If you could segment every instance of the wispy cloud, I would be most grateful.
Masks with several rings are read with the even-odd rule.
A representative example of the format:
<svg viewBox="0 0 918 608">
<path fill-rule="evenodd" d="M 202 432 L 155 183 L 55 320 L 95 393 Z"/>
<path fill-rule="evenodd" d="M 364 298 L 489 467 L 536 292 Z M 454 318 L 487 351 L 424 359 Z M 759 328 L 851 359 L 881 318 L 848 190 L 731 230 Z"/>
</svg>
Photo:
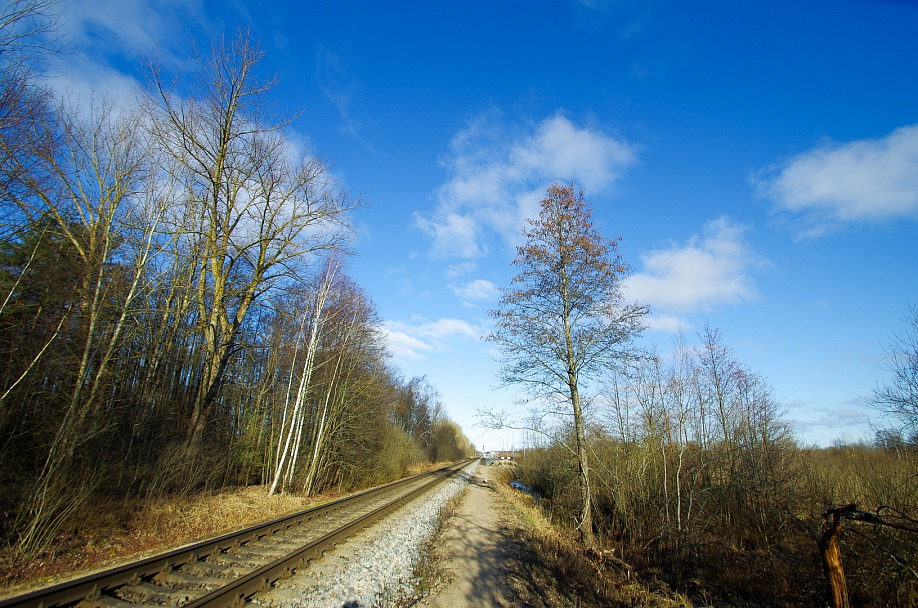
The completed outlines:
<svg viewBox="0 0 918 608">
<path fill-rule="evenodd" d="M 656 10 L 655 3 L 651 1 L 639 2 L 632 2 L 620 0 L 572 0 L 573 7 L 579 26 L 591 32 L 600 32 L 607 35 L 609 31 L 613 31 L 620 38 L 624 40 L 632 39 L 646 32 Z"/>
<path fill-rule="evenodd" d="M 116 108 L 131 105 L 142 87 L 141 65 L 144 59 L 154 56 L 170 70 L 178 67 L 192 52 L 192 41 L 199 40 L 201 53 L 209 52 L 209 42 L 203 42 L 219 33 L 219 26 L 207 18 L 201 0 L 72 0 L 62 4 L 60 28 L 69 52 L 59 53 L 50 58 L 45 75 L 47 85 L 60 96 L 69 100 L 75 105 L 87 104 L 90 99 L 104 98 Z"/>
<path fill-rule="evenodd" d="M 499 290 L 493 282 L 483 279 L 475 279 L 464 284 L 451 287 L 452 292 L 467 304 L 471 304 L 483 302 L 494 302 L 500 294 Z"/>
<path fill-rule="evenodd" d="M 362 136 L 362 124 L 353 115 L 351 107 L 356 85 L 354 80 L 350 78 L 339 55 L 326 47 L 320 45 L 317 50 L 316 59 L 316 80 L 321 91 L 334 106 L 342 122 L 341 131 L 366 146 Z"/>
<path fill-rule="evenodd" d="M 385 323 L 382 329 L 390 350 L 395 356 L 414 360 L 423 359 L 426 353 L 439 352 L 446 350 L 458 340 L 478 340 L 483 331 L 464 320 L 458 319 L 441 319 L 436 321 L 425 321 L 411 324 L 395 321 L 389 321 Z"/>
<path fill-rule="evenodd" d="M 457 279 L 467 275 L 476 270 L 479 266 L 474 262 L 468 261 L 464 261 L 455 264 L 449 265 L 446 270 L 446 276 L 451 279 Z"/>
<path fill-rule="evenodd" d="M 203 36 L 205 40 L 217 33 L 214 25 L 206 18 L 203 3 L 198 0 L 72 0 L 64 4 L 63 25 L 67 33 L 79 47 L 101 57 L 119 56 L 135 62 L 155 50 L 169 58 L 181 56 L 188 47 L 192 37 Z"/>
<path fill-rule="evenodd" d="M 434 254 L 440 257 L 475 258 L 484 255 L 486 249 L 479 241 L 479 233 L 483 227 L 474 215 L 446 211 L 441 208 L 437 214 L 437 218 L 429 218 L 417 213 L 415 217 L 415 224 L 434 241 L 433 250 Z"/>
<path fill-rule="evenodd" d="M 818 445 L 827 446 L 835 442 L 855 442 L 868 436 L 875 422 L 871 417 L 871 412 L 862 398 L 854 397 L 831 405 L 826 405 L 804 400 L 791 401 L 787 403 L 789 417 L 795 430 L 799 433 L 815 441 Z"/>
<path fill-rule="evenodd" d="M 902 126 L 882 139 L 866 139 L 840 144 L 826 144 L 794 157 L 764 173 L 755 180 L 761 194 L 772 200 L 779 211 L 803 215 L 808 226 L 807 235 L 817 236 L 842 223 L 871 222 L 918 217 L 918 125 Z"/>
<path fill-rule="evenodd" d="M 525 218 L 535 215 L 539 200 L 546 186 L 554 180 L 566 181 L 575 180 L 589 194 L 610 188 L 626 168 L 637 162 L 633 145 L 593 127 L 578 125 L 562 114 L 557 114 L 538 123 L 519 127 L 504 124 L 493 116 L 480 116 L 453 137 L 448 155 L 442 161 L 451 178 L 437 190 L 437 205 L 432 213 L 416 213 L 415 224 L 432 239 L 432 254 L 441 257 L 476 258 L 489 252 L 488 236 L 495 234 L 506 243 L 515 243 Z"/>
<path fill-rule="evenodd" d="M 677 315 L 700 310 L 711 310 L 719 306 L 747 301 L 756 298 L 756 288 L 749 271 L 751 267 L 762 263 L 761 259 L 752 252 L 745 240 L 746 228 L 722 216 L 706 224 L 700 235 L 694 235 L 684 244 L 675 244 L 669 248 L 655 250 L 641 256 L 642 269 L 628 278 L 626 286 L 628 298 L 650 306 L 654 312 L 652 328 L 669 331 L 683 324 Z"/>
</svg>

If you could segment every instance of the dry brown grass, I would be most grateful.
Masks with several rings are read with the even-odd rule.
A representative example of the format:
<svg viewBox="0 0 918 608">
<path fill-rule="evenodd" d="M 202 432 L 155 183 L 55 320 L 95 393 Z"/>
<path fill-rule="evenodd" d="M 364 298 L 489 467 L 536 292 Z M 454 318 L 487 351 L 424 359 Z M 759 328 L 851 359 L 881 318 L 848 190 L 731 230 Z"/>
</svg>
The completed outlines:
<svg viewBox="0 0 918 608">
<path fill-rule="evenodd" d="M 268 495 L 265 486 L 251 486 L 189 496 L 159 497 L 142 500 L 111 500 L 86 506 L 74 519 L 76 523 L 57 537 L 52 548 L 30 560 L 17 560 L 15 551 L 0 552 L 0 599 L 68 580 L 264 522 L 342 497 L 341 493 L 328 493 L 307 498 L 296 495 Z M 441 464 L 418 464 L 411 467 L 411 475 L 445 466 Z"/>
<path fill-rule="evenodd" d="M 614 555 L 631 565 L 641 580 L 665 582 L 673 592 L 681 593 L 696 603 L 725 602 L 735 606 L 812 606 L 826 603 L 826 585 L 817 544 L 822 528 L 822 515 L 827 509 L 854 502 L 863 510 L 876 510 L 914 520 L 918 519 L 918 452 L 912 450 L 882 450 L 865 446 L 802 450 L 789 446 L 781 457 L 785 467 L 771 471 L 781 473 L 767 503 L 735 502 L 736 494 L 723 494 L 724 486 L 710 483 L 684 487 L 697 495 L 691 518 L 684 517 L 681 530 L 664 517 L 666 496 L 660 492 L 663 471 L 649 469 L 653 454 L 635 445 L 630 453 L 623 448 L 594 465 L 598 522 L 604 541 L 617 548 Z M 918 596 L 918 534 L 849 520 L 844 524 L 839 540 L 852 604 L 866 606 L 915 606 Z M 530 455 L 520 471 L 526 482 L 543 490 L 553 500 L 545 503 L 553 521 L 570 526 L 577 499 L 572 469 L 561 450 L 544 450 Z"/>
<path fill-rule="evenodd" d="M 95 504 L 84 509 L 76 525 L 61 533 L 54 543 L 54 548 L 28 561 L 16 561 L 12 551 L 0 556 L 0 597 L 7 597 L 88 574 L 103 569 L 277 518 L 335 498 L 332 494 L 307 498 L 291 495 L 267 496 L 267 490 L 263 485 L 186 497 L 166 497 L 140 501 L 113 501 Z"/>
<path fill-rule="evenodd" d="M 510 534 L 521 545 L 526 556 L 509 564 L 510 577 L 518 596 L 533 605 L 568 606 L 634 606 L 664 608 L 687 607 L 692 605 L 683 595 L 673 592 L 663 583 L 651 577 L 638 577 L 631 566 L 617 557 L 612 550 L 586 549 L 577 541 L 574 532 L 552 523 L 534 498 L 509 486 L 513 476 L 513 467 L 501 466 L 488 473 L 496 479 L 493 485 L 511 508 Z M 551 602 L 546 602 L 546 598 L 553 598 Z"/>
</svg>

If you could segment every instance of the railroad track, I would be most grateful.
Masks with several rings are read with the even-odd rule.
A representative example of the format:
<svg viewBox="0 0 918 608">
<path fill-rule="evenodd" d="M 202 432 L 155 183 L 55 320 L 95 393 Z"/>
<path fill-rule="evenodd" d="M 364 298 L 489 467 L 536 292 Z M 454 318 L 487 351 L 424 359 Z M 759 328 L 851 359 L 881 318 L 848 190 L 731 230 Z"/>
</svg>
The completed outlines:
<svg viewBox="0 0 918 608">
<path fill-rule="evenodd" d="M 1 601 L 0 608 L 135 608 L 147 606 L 173 606 L 185 608 L 232 608 L 240 606 L 255 593 L 267 590 L 279 579 L 288 577 L 344 540 L 376 522 L 461 470 L 476 459 L 468 459 L 440 469 L 395 482 L 256 526 L 152 557 Z"/>
</svg>

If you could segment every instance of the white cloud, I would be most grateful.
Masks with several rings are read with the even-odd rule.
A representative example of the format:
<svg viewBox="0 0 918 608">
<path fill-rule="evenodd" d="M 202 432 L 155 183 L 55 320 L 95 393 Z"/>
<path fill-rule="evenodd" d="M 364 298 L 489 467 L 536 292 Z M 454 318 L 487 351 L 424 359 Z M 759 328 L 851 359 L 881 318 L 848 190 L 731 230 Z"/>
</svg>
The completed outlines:
<svg viewBox="0 0 918 608">
<path fill-rule="evenodd" d="M 918 218 L 918 125 L 902 126 L 882 139 L 865 139 L 842 144 L 824 145 L 794 157 L 777 167 L 774 174 L 760 179 L 758 185 L 761 193 L 773 200 L 779 210 L 806 214 L 808 220 L 816 224 L 818 229 L 809 231 L 814 235 L 825 230 L 818 224 L 845 222 L 873 222 L 899 218 Z"/>
<path fill-rule="evenodd" d="M 761 262 L 751 251 L 744 239 L 745 228 L 722 217 L 705 224 L 701 235 L 693 235 L 685 245 L 675 245 L 667 249 L 655 250 L 641 256 L 643 269 L 628 278 L 626 286 L 628 298 L 644 304 L 649 304 L 654 311 L 685 313 L 697 310 L 710 310 L 720 305 L 737 303 L 753 299 L 756 295 L 754 282 L 748 273 L 749 267 Z M 657 319 L 657 326 L 668 328 L 677 327 L 680 322 L 674 317 L 664 314 Z"/>
<path fill-rule="evenodd" d="M 432 350 L 431 346 L 423 341 L 410 335 L 405 331 L 384 326 L 382 330 L 383 335 L 386 340 L 390 352 L 397 357 L 402 357 L 412 359 L 423 359 L 422 352 L 427 352 Z"/>
<path fill-rule="evenodd" d="M 578 127 L 563 116 L 557 115 L 542 122 L 532 136 L 515 143 L 510 154 L 510 165 L 532 176 L 549 176 L 553 179 L 575 179 L 585 187 L 595 191 L 606 187 L 619 176 L 619 170 L 634 161 L 634 151 L 626 144 L 595 130 Z"/>
<path fill-rule="evenodd" d="M 433 240 L 432 253 L 444 257 L 474 258 L 484 255 L 489 251 L 486 235 L 494 232 L 507 243 L 515 243 L 525 218 L 534 216 L 545 188 L 553 181 L 575 181 L 589 194 L 610 188 L 620 177 L 623 170 L 636 161 L 634 148 L 630 144 L 594 128 L 578 126 L 561 114 L 556 115 L 514 133 L 509 128 L 491 117 L 479 117 L 454 136 L 450 146 L 450 154 L 442 161 L 451 177 L 437 192 L 437 208 L 430 214 L 415 214 L 416 225 Z"/>
<path fill-rule="evenodd" d="M 435 241 L 435 251 L 444 254 L 448 253 L 459 258 L 473 258 L 482 256 L 486 251 L 479 245 L 477 236 L 479 229 L 478 220 L 470 215 L 464 215 L 457 213 L 445 213 L 436 220 L 427 218 L 419 214 L 415 214 L 415 224 Z"/>
<path fill-rule="evenodd" d="M 452 279 L 456 279 L 469 274 L 477 269 L 478 265 L 473 262 L 465 261 L 467 262 L 461 262 L 448 266 L 446 270 L 446 276 Z"/>
<path fill-rule="evenodd" d="M 490 281 L 483 279 L 476 279 L 460 286 L 455 286 L 451 288 L 454 294 L 463 300 L 470 302 L 478 302 L 496 300 L 500 292 L 496 285 Z"/>
<path fill-rule="evenodd" d="M 131 107 L 142 89 L 138 80 L 108 65 L 87 61 L 85 57 L 74 57 L 64 66 L 60 66 L 56 71 L 45 78 L 45 82 L 61 99 L 65 100 L 70 108 L 81 110 L 83 115 L 87 115 L 91 104 L 105 103 L 112 106 L 113 111 L 119 111 Z"/>
<path fill-rule="evenodd" d="M 215 31 L 206 18 L 202 2 L 198 0 L 72 0 L 64 5 L 63 20 L 64 29 L 77 45 L 91 52 L 109 55 L 118 54 L 136 62 L 155 50 L 170 56 L 177 49 L 187 49 L 191 31 L 209 38 Z"/>
<path fill-rule="evenodd" d="M 478 340 L 483 332 L 465 321 L 458 319 L 442 319 L 435 321 L 418 323 L 413 325 L 395 321 L 385 322 L 382 331 L 387 341 L 390 351 L 397 357 L 402 357 L 415 360 L 424 358 L 424 353 L 447 350 L 451 344 L 459 340 Z"/>
<path fill-rule="evenodd" d="M 653 311 L 649 319 L 646 324 L 647 328 L 652 331 L 668 334 L 675 334 L 676 332 L 683 331 L 690 329 L 690 325 L 683 319 L 675 315 L 661 314 Z"/>
<path fill-rule="evenodd" d="M 60 29 L 67 52 L 56 53 L 48 59 L 45 82 L 52 90 L 75 106 L 86 104 L 92 99 L 105 99 L 116 111 L 133 105 L 136 96 L 142 89 L 141 65 L 144 59 L 155 55 L 160 62 L 169 69 L 177 68 L 183 59 L 192 53 L 192 39 L 205 40 L 198 45 L 203 54 L 209 52 L 210 44 L 206 40 L 219 32 L 207 18 L 200 0 L 72 0 L 62 3 Z"/>
</svg>

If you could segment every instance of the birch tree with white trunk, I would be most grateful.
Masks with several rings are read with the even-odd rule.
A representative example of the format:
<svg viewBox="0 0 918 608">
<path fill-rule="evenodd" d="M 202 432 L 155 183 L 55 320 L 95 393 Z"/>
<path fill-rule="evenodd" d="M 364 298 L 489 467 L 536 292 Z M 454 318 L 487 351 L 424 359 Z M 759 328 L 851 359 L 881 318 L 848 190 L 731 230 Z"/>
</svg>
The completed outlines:
<svg viewBox="0 0 918 608">
<path fill-rule="evenodd" d="M 303 363 L 300 369 L 296 392 L 290 405 L 291 389 L 294 381 L 295 363 L 291 368 L 287 394 L 284 407 L 283 419 L 288 424 L 282 424 L 276 464 L 272 483 L 267 494 L 272 495 L 279 489 L 282 478 L 285 485 L 289 485 L 294 474 L 306 418 L 306 401 L 314 368 L 316 353 L 319 347 L 327 297 L 337 271 L 337 264 L 331 260 L 326 267 L 316 291 L 310 316 L 304 317 L 304 321 L 309 320 L 309 335 L 306 341 L 306 350 Z"/>
</svg>

